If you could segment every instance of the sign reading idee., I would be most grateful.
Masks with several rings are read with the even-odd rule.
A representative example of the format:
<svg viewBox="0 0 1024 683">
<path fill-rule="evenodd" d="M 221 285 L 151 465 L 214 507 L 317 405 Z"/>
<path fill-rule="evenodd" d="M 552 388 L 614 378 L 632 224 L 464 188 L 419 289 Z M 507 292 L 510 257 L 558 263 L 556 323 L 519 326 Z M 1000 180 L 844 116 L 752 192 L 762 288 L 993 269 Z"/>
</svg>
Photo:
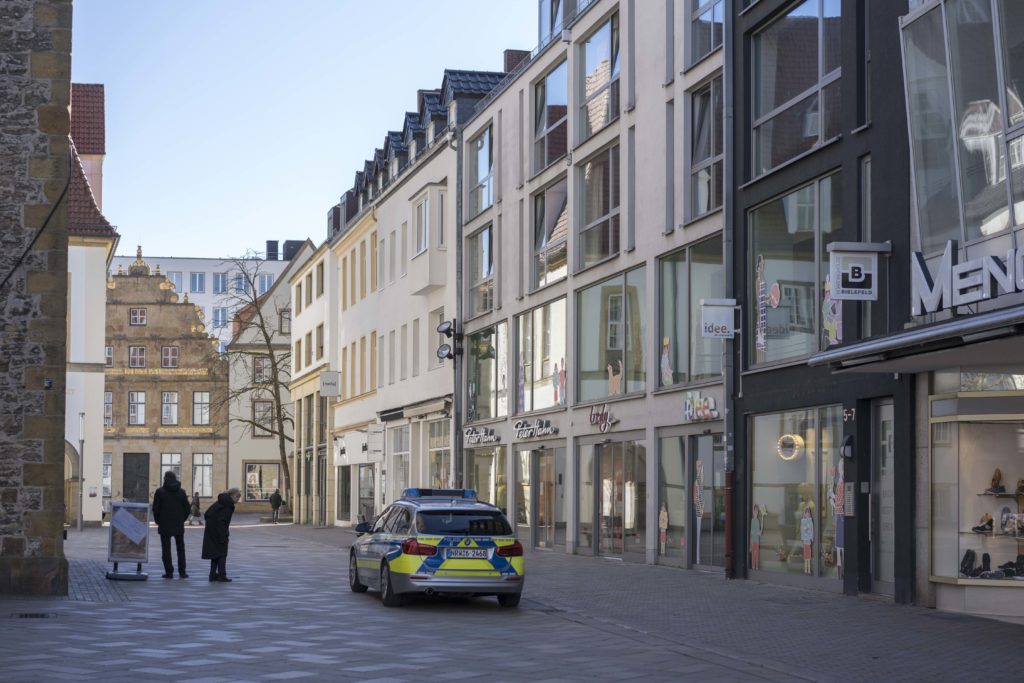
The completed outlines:
<svg viewBox="0 0 1024 683">
<path fill-rule="evenodd" d="M 1005 261 L 997 256 L 989 255 L 959 263 L 959 251 L 957 242 L 952 240 L 947 243 L 936 273 L 930 271 L 922 254 L 917 251 L 911 255 L 911 295 L 912 314 L 916 316 L 937 312 L 946 308 L 960 306 L 995 298 L 1002 293 L 1010 294 L 1024 291 L 1024 249 L 1009 249 Z"/>
<path fill-rule="evenodd" d="M 701 299 L 701 335 L 705 338 L 713 338 L 732 339 L 735 335 L 735 311 L 736 303 L 735 299 Z"/>
</svg>

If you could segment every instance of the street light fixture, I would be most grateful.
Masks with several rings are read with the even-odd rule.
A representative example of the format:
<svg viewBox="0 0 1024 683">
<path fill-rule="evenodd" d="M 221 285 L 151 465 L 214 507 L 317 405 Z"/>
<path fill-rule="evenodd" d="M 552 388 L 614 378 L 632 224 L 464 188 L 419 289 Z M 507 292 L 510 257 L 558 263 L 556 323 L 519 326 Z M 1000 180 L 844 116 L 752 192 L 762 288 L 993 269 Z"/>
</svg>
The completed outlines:
<svg viewBox="0 0 1024 683">
<path fill-rule="evenodd" d="M 437 326 L 436 331 L 451 341 L 451 343 L 443 343 L 436 349 L 436 355 L 439 360 L 452 360 L 454 379 L 452 422 L 452 430 L 455 436 L 454 449 L 454 463 L 455 487 L 462 486 L 463 474 L 462 470 L 461 427 L 462 414 L 461 405 L 461 368 L 457 356 L 463 355 L 463 334 L 457 329 L 457 319 L 443 321 Z"/>
</svg>

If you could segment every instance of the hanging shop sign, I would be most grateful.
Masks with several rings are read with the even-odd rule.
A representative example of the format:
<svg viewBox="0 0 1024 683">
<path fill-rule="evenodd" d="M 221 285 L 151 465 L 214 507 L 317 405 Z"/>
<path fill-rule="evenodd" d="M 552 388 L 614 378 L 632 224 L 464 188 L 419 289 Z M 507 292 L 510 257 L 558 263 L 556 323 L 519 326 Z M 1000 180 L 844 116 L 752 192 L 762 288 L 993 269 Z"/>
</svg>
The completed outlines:
<svg viewBox="0 0 1024 683">
<path fill-rule="evenodd" d="M 500 436 L 496 434 L 494 430 L 490 428 L 481 428 L 469 427 L 464 430 L 464 441 L 465 445 L 473 445 L 495 443 L 500 442 Z"/>
<path fill-rule="evenodd" d="M 960 306 L 996 298 L 1002 294 L 1011 294 L 1024 291 L 1024 248 L 1009 249 L 1005 261 L 998 256 L 988 255 L 960 263 L 958 243 L 952 240 L 947 242 L 944 252 L 935 272 L 930 271 L 921 252 L 913 252 L 911 260 L 911 306 L 913 315 L 918 316 Z"/>
<path fill-rule="evenodd" d="M 599 406 L 595 405 L 591 407 L 589 417 L 589 423 L 594 426 L 597 426 L 601 433 L 605 433 L 618 421 L 609 410 L 607 404 Z"/>
<path fill-rule="evenodd" d="M 720 418 L 716 401 L 713 397 L 703 396 L 698 392 L 688 392 L 683 407 L 683 416 L 685 421 L 690 422 L 698 422 L 716 420 Z"/>
<path fill-rule="evenodd" d="M 516 439 L 521 439 L 539 438 L 545 436 L 557 435 L 559 431 L 558 427 L 551 425 L 550 421 L 538 419 L 533 422 L 526 420 L 520 420 L 514 423 L 513 428 L 514 434 Z"/>
<path fill-rule="evenodd" d="M 713 338 L 732 339 L 735 335 L 735 313 L 736 303 L 735 299 L 702 299 L 700 303 L 701 307 L 701 335 L 705 338 Z"/>
<path fill-rule="evenodd" d="M 827 245 L 829 256 L 829 276 L 826 284 L 831 300 L 877 301 L 878 297 L 878 253 L 891 253 L 891 244 L 883 243 L 834 242 Z"/>
<path fill-rule="evenodd" d="M 336 371 L 324 371 L 320 373 L 320 395 L 323 397 L 340 397 L 340 372 Z"/>
</svg>

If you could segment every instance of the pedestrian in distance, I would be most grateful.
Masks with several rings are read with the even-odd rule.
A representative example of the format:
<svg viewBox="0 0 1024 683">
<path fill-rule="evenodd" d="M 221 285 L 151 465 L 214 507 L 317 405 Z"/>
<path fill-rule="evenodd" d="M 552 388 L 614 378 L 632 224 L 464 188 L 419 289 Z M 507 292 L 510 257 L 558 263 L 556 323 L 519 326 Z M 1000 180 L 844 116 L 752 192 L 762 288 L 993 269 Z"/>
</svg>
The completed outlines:
<svg viewBox="0 0 1024 683">
<path fill-rule="evenodd" d="M 190 513 L 190 508 L 187 494 L 183 491 L 174 471 L 166 471 L 164 477 L 163 486 L 157 489 L 154 495 L 152 507 L 153 517 L 157 524 L 161 542 L 164 571 L 163 578 L 173 578 L 173 567 L 170 547 L 171 539 L 174 539 L 176 545 L 179 574 L 181 578 L 188 578 L 186 571 L 186 558 L 184 540 L 184 524 Z"/>
<path fill-rule="evenodd" d="M 206 523 L 203 542 L 202 558 L 211 560 L 209 580 L 213 582 L 229 582 L 233 581 L 226 574 L 226 559 L 228 551 L 230 522 L 237 502 L 241 496 L 239 488 L 232 488 L 225 492 L 219 494 L 218 498 L 205 512 Z"/>
<path fill-rule="evenodd" d="M 189 526 L 193 525 L 193 521 L 196 521 L 201 527 L 203 524 L 203 518 L 200 503 L 200 497 L 198 492 L 195 492 L 191 504 L 191 515 L 188 522 Z"/>
<path fill-rule="evenodd" d="M 269 498 L 272 510 L 272 523 L 277 524 L 279 520 L 280 510 L 283 503 L 283 499 L 278 488 Z"/>
</svg>

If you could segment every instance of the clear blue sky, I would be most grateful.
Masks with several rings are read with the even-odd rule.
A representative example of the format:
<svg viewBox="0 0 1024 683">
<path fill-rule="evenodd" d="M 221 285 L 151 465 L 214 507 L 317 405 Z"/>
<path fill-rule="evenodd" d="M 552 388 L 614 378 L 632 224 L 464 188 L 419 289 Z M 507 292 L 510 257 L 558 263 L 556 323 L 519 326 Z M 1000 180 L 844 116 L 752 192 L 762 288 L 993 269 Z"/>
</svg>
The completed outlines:
<svg viewBox="0 0 1024 683">
<path fill-rule="evenodd" d="M 223 257 L 264 249 L 266 239 L 311 239 L 318 243 L 325 237 L 327 211 L 351 185 L 355 172 L 382 142 L 387 129 L 400 129 L 405 111 L 415 109 L 417 88 L 439 88 L 445 68 L 501 71 L 504 48 L 532 49 L 537 41 L 537 0 L 288 0 L 75 0 L 72 80 L 106 86 L 106 156 L 104 168 L 104 213 L 122 234 L 118 254 L 133 254 L 138 242 L 151 255 Z"/>
</svg>

